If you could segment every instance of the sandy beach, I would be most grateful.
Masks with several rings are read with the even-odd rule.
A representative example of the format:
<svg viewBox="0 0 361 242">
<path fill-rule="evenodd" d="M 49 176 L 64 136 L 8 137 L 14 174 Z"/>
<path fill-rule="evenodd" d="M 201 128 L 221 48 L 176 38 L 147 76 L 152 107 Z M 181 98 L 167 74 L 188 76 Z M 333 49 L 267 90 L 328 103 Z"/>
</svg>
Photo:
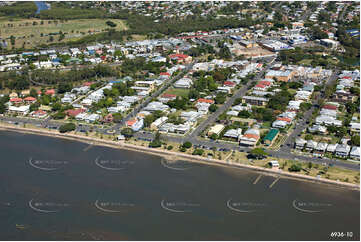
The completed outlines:
<svg viewBox="0 0 361 242">
<path fill-rule="evenodd" d="M 228 162 L 225 160 L 221 160 L 186 154 L 179 152 L 170 151 L 162 149 L 162 150 L 129 144 L 122 141 L 113 141 L 90 137 L 66 133 L 60 133 L 57 131 L 53 131 L 36 129 L 19 127 L 0 123 L 0 130 L 11 131 L 54 137 L 72 140 L 87 143 L 93 145 L 104 146 L 112 148 L 131 150 L 137 152 L 141 152 L 161 156 L 169 160 L 186 160 L 190 162 L 195 162 L 210 165 L 214 165 L 230 167 L 253 170 L 265 174 L 283 178 L 294 179 L 327 184 L 359 190 L 360 186 L 356 184 L 332 180 L 299 174 L 289 172 L 277 169 L 271 169 L 232 162 Z"/>
</svg>

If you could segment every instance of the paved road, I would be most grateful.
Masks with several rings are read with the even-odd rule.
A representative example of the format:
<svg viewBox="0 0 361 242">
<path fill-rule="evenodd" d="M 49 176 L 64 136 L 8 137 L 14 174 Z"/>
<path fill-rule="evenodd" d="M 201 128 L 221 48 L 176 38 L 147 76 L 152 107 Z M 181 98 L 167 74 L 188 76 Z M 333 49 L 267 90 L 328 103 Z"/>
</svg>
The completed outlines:
<svg viewBox="0 0 361 242">
<path fill-rule="evenodd" d="M 213 124 L 221 114 L 230 108 L 236 99 L 241 97 L 245 95 L 252 83 L 251 79 L 246 85 L 239 90 L 230 98 L 220 107 L 214 113 L 210 114 L 206 120 L 205 120 L 199 125 L 186 137 L 191 139 L 196 137 L 200 135 L 203 130 L 210 124 Z M 270 62 L 268 68 L 266 68 L 257 74 L 253 79 L 254 80 L 258 80 L 263 77 L 264 74 L 267 70 L 269 68 L 271 67 L 273 62 L 275 59 L 274 57 Z"/>
<path fill-rule="evenodd" d="M 245 147 L 240 147 L 237 143 L 233 143 L 221 141 L 216 141 L 208 140 L 197 137 L 190 140 L 180 136 L 173 136 L 162 134 L 161 138 L 166 141 L 182 144 L 186 141 L 191 141 L 194 146 L 207 150 L 211 150 L 215 148 L 218 150 L 225 150 L 223 151 L 236 150 L 242 152 L 249 152 L 253 148 Z M 269 155 L 276 158 L 280 158 L 292 160 L 297 160 L 301 162 L 311 162 L 322 165 L 325 164 L 331 164 L 343 168 L 354 170 L 359 170 L 360 168 L 359 164 L 355 163 L 344 162 L 339 160 L 334 160 L 326 158 L 322 158 L 310 157 L 292 153 L 289 151 L 283 151 L 265 150 Z M 152 140 L 154 138 L 154 134 L 144 131 L 136 133 L 134 137 L 140 139 Z"/>
<path fill-rule="evenodd" d="M 327 81 L 323 87 L 323 88 L 319 97 L 312 102 L 312 107 L 303 114 L 303 119 L 298 122 L 295 126 L 295 128 L 293 131 L 287 138 L 283 145 L 282 144 L 280 150 L 284 151 L 285 152 L 290 152 L 296 137 L 300 135 L 303 130 L 307 128 L 309 122 L 312 116 L 312 114 L 316 108 L 319 108 L 317 103 L 319 99 L 324 98 L 324 92 L 327 86 L 333 85 L 336 81 L 338 77 L 339 72 L 337 70 L 332 73 L 332 74 L 327 80 Z"/>
<path fill-rule="evenodd" d="M 181 144 L 186 140 L 191 141 L 193 145 L 208 150 L 212 150 L 212 146 L 218 149 L 237 150 L 243 152 L 248 152 L 252 149 L 245 147 L 241 147 L 236 143 L 232 143 L 220 141 L 214 141 L 202 139 L 198 137 L 187 139 L 185 137 L 162 134 L 161 138 L 168 141 Z M 276 158 L 281 158 L 294 160 L 298 160 L 302 162 L 311 162 L 320 164 L 324 163 L 329 164 L 333 164 L 339 167 L 355 170 L 360 170 L 359 164 L 353 163 L 347 163 L 342 161 L 336 160 L 327 159 L 325 158 L 321 159 L 313 157 L 308 157 L 291 153 L 290 151 L 279 151 L 265 150 L 269 155 Z M 40 127 L 44 127 L 42 125 L 43 120 L 33 119 L 21 117 L 0 117 L 0 121 L 7 122 L 17 123 L 21 128 L 24 122 L 30 124 Z M 85 130 L 89 131 L 91 128 L 99 133 L 106 134 L 106 129 L 96 127 L 89 125 L 78 125 L 77 131 L 83 130 L 85 133 Z M 134 134 L 135 138 L 147 139 L 152 140 L 154 137 L 155 134 L 143 131 Z M 50 121 L 45 128 L 58 129 L 62 123 L 57 121 Z"/>
<path fill-rule="evenodd" d="M 174 77 L 170 80 L 165 82 L 165 83 L 162 87 L 157 90 L 150 96 L 146 98 L 143 102 L 133 109 L 131 113 L 130 113 L 125 117 L 123 119 L 121 123 L 116 125 L 115 125 L 114 129 L 118 129 L 122 126 L 126 124 L 124 123 L 136 115 L 139 111 L 150 103 L 153 99 L 157 97 L 165 90 L 176 81 L 182 78 L 193 66 L 196 62 L 192 62 L 192 63 L 186 66 L 186 68 L 181 71 L 178 75 Z"/>
</svg>

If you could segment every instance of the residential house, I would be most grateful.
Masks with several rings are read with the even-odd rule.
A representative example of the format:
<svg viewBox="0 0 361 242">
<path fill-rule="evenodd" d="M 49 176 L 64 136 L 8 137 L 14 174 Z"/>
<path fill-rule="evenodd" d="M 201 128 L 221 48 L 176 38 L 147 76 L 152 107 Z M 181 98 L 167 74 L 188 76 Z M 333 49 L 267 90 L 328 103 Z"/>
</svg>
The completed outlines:
<svg viewBox="0 0 361 242">
<path fill-rule="evenodd" d="M 357 122 L 351 122 L 350 125 L 350 131 L 353 133 L 355 133 L 359 134 L 360 132 L 360 124 L 359 122 L 355 123 Z"/>
<path fill-rule="evenodd" d="M 269 146 L 272 145 L 272 144 L 277 138 L 279 134 L 279 130 L 277 129 L 270 129 L 266 136 L 265 136 L 263 140 L 264 140 L 265 145 Z"/>
<path fill-rule="evenodd" d="M 157 119 L 150 125 L 150 128 L 153 130 L 158 130 L 159 127 L 165 123 L 168 119 L 167 117 L 161 117 Z"/>
<path fill-rule="evenodd" d="M 47 116 L 47 112 L 46 112 L 42 110 L 38 110 L 31 112 L 30 115 L 35 118 L 41 118 L 39 119 L 44 118 Z"/>
<path fill-rule="evenodd" d="M 270 79 L 276 79 L 277 81 L 288 82 L 292 79 L 295 73 L 293 71 L 285 70 L 287 71 L 274 70 L 270 70 L 270 71 L 266 73 L 265 78 Z"/>
<path fill-rule="evenodd" d="M 240 128 L 236 129 L 230 129 L 225 132 L 223 136 L 224 137 L 237 139 L 238 141 L 239 136 L 242 135 L 242 129 Z"/>
<path fill-rule="evenodd" d="M 176 60 L 178 64 L 188 64 L 192 62 L 192 57 L 184 54 L 173 54 L 169 55 L 169 57 L 171 60 Z"/>
<path fill-rule="evenodd" d="M 269 100 L 268 98 L 259 97 L 253 96 L 243 96 L 242 101 L 244 103 L 250 104 L 253 105 L 262 106 L 266 106 Z"/>
<path fill-rule="evenodd" d="M 9 112 L 12 113 L 18 114 L 20 115 L 24 115 L 28 114 L 30 109 L 30 105 L 26 105 L 22 106 L 9 106 Z"/>
<path fill-rule="evenodd" d="M 208 132 L 208 136 L 210 137 L 211 135 L 216 134 L 218 136 L 219 136 L 221 132 L 222 132 L 225 127 L 225 126 L 221 124 L 217 124 L 213 126 L 212 126 Z"/>
<path fill-rule="evenodd" d="M 327 148 L 328 144 L 324 142 L 319 142 L 316 147 L 314 152 L 314 156 L 320 157 L 323 156 L 323 155 Z"/>
<path fill-rule="evenodd" d="M 297 137 L 295 141 L 295 148 L 301 150 L 304 148 L 307 143 L 307 141 L 299 137 Z"/>
<path fill-rule="evenodd" d="M 78 114 L 83 113 L 87 110 L 80 108 L 76 109 L 70 109 L 65 111 L 65 114 L 69 116 L 70 117 L 76 117 Z"/>
<path fill-rule="evenodd" d="M 173 94 L 163 93 L 165 94 L 162 94 L 160 98 L 158 98 L 159 101 L 163 103 L 166 103 L 170 101 L 175 100 L 177 96 Z"/>
<path fill-rule="evenodd" d="M 193 83 L 191 79 L 187 78 L 182 78 L 180 79 L 174 83 L 174 87 L 177 88 L 189 88 L 191 87 Z"/>
<path fill-rule="evenodd" d="M 151 112 L 158 111 L 165 111 L 169 110 L 169 106 L 164 104 L 163 103 L 154 101 L 155 102 L 150 102 L 143 110 Z"/>
<path fill-rule="evenodd" d="M 317 142 L 312 140 L 308 140 L 306 144 L 306 150 L 308 151 L 312 151 L 316 149 L 318 143 Z"/>
<path fill-rule="evenodd" d="M 260 138 L 260 133 L 258 128 L 254 127 L 255 128 L 248 129 L 243 135 L 239 137 L 239 141 L 240 145 L 249 146 L 255 146 L 259 140 Z"/>
<path fill-rule="evenodd" d="M 327 128 L 325 126 L 314 124 L 313 126 L 308 128 L 308 131 L 311 133 L 315 133 L 326 134 L 327 132 Z"/>
<path fill-rule="evenodd" d="M 337 144 L 328 144 L 327 149 L 326 147 L 326 152 L 332 153 L 333 154 L 336 150 Z"/>
<path fill-rule="evenodd" d="M 335 155 L 339 157 L 345 158 L 349 155 L 351 148 L 349 145 L 345 144 L 338 144 L 336 148 Z"/>
<path fill-rule="evenodd" d="M 143 128 L 144 124 L 144 123 L 143 119 L 139 119 L 135 118 L 137 119 L 130 120 L 126 122 L 127 126 L 131 128 L 132 130 L 136 132 Z"/>
<path fill-rule="evenodd" d="M 360 161 L 360 147 L 356 146 L 352 146 L 352 148 L 350 152 L 350 154 L 349 154 L 351 159 L 356 159 L 354 160 Z"/>
</svg>

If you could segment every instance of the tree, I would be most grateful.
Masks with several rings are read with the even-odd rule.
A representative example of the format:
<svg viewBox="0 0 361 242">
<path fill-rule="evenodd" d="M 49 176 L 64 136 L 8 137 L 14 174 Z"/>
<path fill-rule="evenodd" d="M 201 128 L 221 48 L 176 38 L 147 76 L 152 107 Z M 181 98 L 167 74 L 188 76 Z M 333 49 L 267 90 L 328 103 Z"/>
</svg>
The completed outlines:
<svg viewBox="0 0 361 242">
<path fill-rule="evenodd" d="M 221 92 L 217 94 L 215 98 L 215 100 L 216 104 L 223 104 L 226 100 L 226 95 L 225 93 L 221 93 Z"/>
<path fill-rule="evenodd" d="M 292 172 L 297 172 L 301 171 L 302 168 L 300 164 L 292 164 L 290 168 L 287 169 Z"/>
<path fill-rule="evenodd" d="M 39 103 L 35 102 L 37 103 L 32 103 L 29 108 L 30 112 L 38 110 L 39 106 L 40 106 Z"/>
<path fill-rule="evenodd" d="M 251 116 L 251 112 L 250 114 L 247 110 L 243 110 L 239 112 L 238 117 L 245 118 L 249 118 Z"/>
<path fill-rule="evenodd" d="M 76 126 L 74 123 L 66 123 L 59 127 L 59 132 L 62 133 L 69 132 L 75 130 Z"/>
<path fill-rule="evenodd" d="M 130 128 L 124 128 L 123 130 L 122 128 L 121 134 L 128 138 L 133 136 L 134 131 Z"/>
<path fill-rule="evenodd" d="M 203 149 L 195 149 L 192 154 L 193 155 L 199 155 L 199 156 L 203 155 L 204 151 Z"/>
<path fill-rule="evenodd" d="M 302 112 L 303 112 L 310 109 L 312 106 L 312 105 L 313 104 L 304 102 L 300 104 L 300 108 Z"/>
<path fill-rule="evenodd" d="M 111 116 L 113 116 L 113 122 L 116 123 L 120 123 L 122 120 L 122 115 L 119 113 L 115 113 Z"/>
<path fill-rule="evenodd" d="M 192 143 L 188 141 L 187 141 L 183 143 L 182 147 L 186 148 L 187 149 L 191 148 L 192 147 Z"/>
<path fill-rule="evenodd" d="M 218 135 L 214 133 L 209 137 L 213 140 L 217 140 L 218 139 Z"/>
<path fill-rule="evenodd" d="M 52 107 L 52 111 L 57 111 L 61 110 L 62 105 L 60 104 L 62 103 L 57 102 L 53 104 Z"/>
<path fill-rule="evenodd" d="M 15 38 L 12 34 L 10 37 L 10 42 L 13 47 L 15 44 Z"/>
<path fill-rule="evenodd" d="M 305 136 L 305 140 L 312 140 L 313 138 L 314 137 L 310 134 L 308 134 Z"/>
<path fill-rule="evenodd" d="M 360 146 L 360 135 L 355 135 L 351 137 L 351 144 L 354 146 Z"/>
<path fill-rule="evenodd" d="M 213 113 L 214 112 L 219 108 L 214 104 L 211 104 L 209 107 L 209 111 Z"/>
<path fill-rule="evenodd" d="M 63 119 L 65 118 L 66 114 L 64 112 L 58 111 L 58 112 L 52 115 L 52 118 L 56 120 Z"/>
<path fill-rule="evenodd" d="M 73 86 L 72 85 L 71 83 L 60 83 L 58 86 L 58 93 L 62 94 L 63 93 L 71 91 Z"/>
<path fill-rule="evenodd" d="M 220 49 L 219 54 L 220 58 L 225 59 L 230 59 L 232 56 L 230 51 L 228 47 L 226 46 L 224 46 Z"/>
<path fill-rule="evenodd" d="M 114 22 L 110 21 L 106 21 L 106 24 L 111 27 L 116 27 L 117 26 Z"/>
<path fill-rule="evenodd" d="M 162 143 L 160 139 L 160 134 L 158 131 L 155 135 L 155 137 L 153 141 L 149 143 L 149 147 L 155 148 L 160 147 L 161 147 Z"/>
<path fill-rule="evenodd" d="M 256 148 L 252 149 L 250 153 L 252 157 L 256 158 L 257 159 L 261 159 L 265 158 L 268 154 L 261 148 Z"/>
<path fill-rule="evenodd" d="M 37 98 L 36 97 L 38 96 L 37 91 L 33 88 L 31 88 L 30 92 L 30 96 L 33 97 Z"/>
<path fill-rule="evenodd" d="M 150 126 L 155 120 L 155 119 L 154 115 L 150 114 L 151 115 L 147 115 L 144 119 L 144 127 L 150 127 Z"/>
</svg>

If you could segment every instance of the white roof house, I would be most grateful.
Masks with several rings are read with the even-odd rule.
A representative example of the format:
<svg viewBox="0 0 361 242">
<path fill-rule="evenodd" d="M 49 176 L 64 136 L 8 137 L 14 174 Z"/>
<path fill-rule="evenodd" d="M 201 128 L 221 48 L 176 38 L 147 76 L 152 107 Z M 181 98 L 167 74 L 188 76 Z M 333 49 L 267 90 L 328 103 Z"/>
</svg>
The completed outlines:
<svg viewBox="0 0 361 242">
<path fill-rule="evenodd" d="M 356 146 L 352 146 L 352 148 L 350 152 L 350 158 L 359 160 L 360 158 L 360 147 Z"/>
<path fill-rule="evenodd" d="M 182 78 L 180 79 L 174 83 L 174 87 L 179 88 L 189 88 L 191 87 L 193 83 L 191 79 L 187 78 Z"/>
<path fill-rule="evenodd" d="M 277 120 L 273 122 L 272 125 L 273 128 L 284 128 L 289 124 L 285 121 L 279 120 Z"/>
<path fill-rule="evenodd" d="M 161 117 L 157 119 L 149 126 L 153 129 L 158 129 L 159 126 L 165 123 L 168 119 L 168 117 Z"/>
<path fill-rule="evenodd" d="M 337 145 L 338 144 L 328 144 L 327 148 L 326 149 L 327 153 L 328 152 L 334 153 L 336 149 Z"/>
<path fill-rule="evenodd" d="M 320 152 L 325 152 L 328 144 L 324 142 L 319 142 L 317 145 L 316 150 Z"/>
<path fill-rule="evenodd" d="M 26 105 L 24 106 L 18 106 L 20 107 L 14 106 L 9 106 L 9 111 L 12 112 L 13 112 L 25 115 L 25 114 L 29 113 L 30 107 L 30 105 Z"/>
<path fill-rule="evenodd" d="M 351 147 L 349 145 L 345 144 L 338 144 L 336 148 L 336 154 L 337 156 L 346 157 L 348 156 L 351 149 Z"/>
<path fill-rule="evenodd" d="M 318 143 L 317 142 L 312 140 L 308 140 L 306 145 L 306 149 L 308 150 L 312 150 L 316 149 Z"/>
<path fill-rule="evenodd" d="M 327 128 L 325 126 L 314 124 L 316 125 L 312 125 L 314 126 L 308 128 L 308 131 L 311 133 L 320 132 L 318 133 L 323 133 L 323 134 L 327 132 Z"/>
<path fill-rule="evenodd" d="M 230 110 L 232 111 L 228 111 L 226 114 L 230 116 L 238 116 L 239 112 L 238 111 Z"/>
<path fill-rule="evenodd" d="M 242 135 L 242 129 L 240 128 L 236 129 L 231 129 L 227 130 L 223 136 L 226 137 L 230 138 L 234 138 L 238 139 L 239 136 Z"/>
<path fill-rule="evenodd" d="M 303 149 L 305 145 L 307 142 L 307 141 L 299 137 L 297 137 L 295 141 L 295 148 L 299 149 Z"/>
<path fill-rule="evenodd" d="M 225 127 L 225 126 L 221 124 L 217 124 L 213 126 L 212 126 L 210 130 L 208 131 L 208 135 L 210 135 L 214 134 L 218 135 L 222 132 Z"/>
<path fill-rule="evenodd" d="M 197 119 L 201 117 L 202 115 L 203 117 L 203 113 L 194 111 L 184 111 L 180 113 L 181 118 L 182 118 L 189 122 L 193 122 L 197 121 Z"/>
<path fill-rule="evenodd" d="M 146 111 L 151 111 L 149 112 L 158 111 L 165 111 L 169 109 L 169 106 L 160 102 L 157 102 L 155 101 L 150 103 L 143 109 Z"/>
</svg>

